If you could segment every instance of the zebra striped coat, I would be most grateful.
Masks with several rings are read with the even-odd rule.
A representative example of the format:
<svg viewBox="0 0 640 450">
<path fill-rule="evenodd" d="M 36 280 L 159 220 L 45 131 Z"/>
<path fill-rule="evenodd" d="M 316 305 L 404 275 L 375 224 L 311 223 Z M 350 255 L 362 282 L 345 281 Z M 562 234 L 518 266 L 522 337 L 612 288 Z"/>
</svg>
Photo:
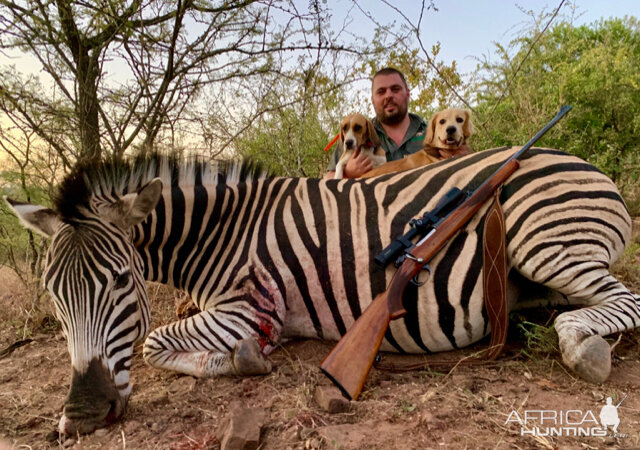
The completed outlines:
<svg viewBox="0 0 640 450">
<path fill-rule="evenodd" d="M 52 238 L 47 257 L 44 279 L 67 337 L 73 368 L 72 387 L 59 428 L 65 433 L 86 432 L 116 419 L 122 412 L 130 391 L 129 372 L 133 343 L 148 334 L 149 306 L 144 279 L 169 284 L 189 292 L 202 313 L 153 330 L 146 339 L 143 358 L 153 366 L 199 376 L 266 373 L 271 367 L 266 357 L 283 338 L 291 336 L 337 340 L 389 281 L 395 269 L 381 270 L 372 260 L 395 236 L 406 232 L 410 220 L 433 208 L 441 196 L 453 187 L 472 190 L 518 149 L 501 147 L 414 170 L 366 180 L 258 179 L 249 167 L 232 165 L 223 172 L 200 162 L 158 158 L 78 168 L 63 182 L 54 210 L 11 201 L 14 209 L 26 225 Z M 612 181 L 584 161 L 555 150 L 531 149 L 521 160 L 521 167 L 503 186 L 501 196 L 507 228 L 508 265 L 511 272 L 555 291 L 555 301 L 590 307 L 561 314 L 556 321 L 564 362 L 586 379 L 601 381 L 610 371 L 609 347 L 600 336 L 639 326 L 639 299 L 608 273 L 609 266 L 622 252 L 630 235 L 631 219 Z M 490 332 L 482 303 L 481 270 L 482 210 L 431 260 L 432 275 L 423 286 L 407 288 L 403 301 L 408 315 L 391 323 L 382 349 L 405 352 L 432 352 L 464 347 L 477 341 Z M 524 299 L 515 281 L 510 285 L 511 303 Z"/>
</svg>

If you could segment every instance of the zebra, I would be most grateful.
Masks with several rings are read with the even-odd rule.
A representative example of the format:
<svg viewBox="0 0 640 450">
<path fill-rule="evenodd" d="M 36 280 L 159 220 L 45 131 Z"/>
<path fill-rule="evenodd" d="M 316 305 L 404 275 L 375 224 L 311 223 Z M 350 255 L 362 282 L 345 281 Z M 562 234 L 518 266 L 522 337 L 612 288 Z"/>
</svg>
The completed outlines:
<svg viewBox="0 0 640 450">
<path fill-rule="evenodd" d="M 143 357 L 151 366 L 197 376 L 265 374 L 272 369 L 267 357 L 285 338 L 296 337 L 338 340 L 393 276 L 393 267 L 382 269 L 373 263 L 373 256 L 408 229 L 410 220 L 433 208 L 441 196 L 453 187 L 472 190 L 519 148 L 504 146 L 412 170 L 364 180 L 330 180 L 262 176 L 255 166 L 240 162 L 218 167 L 198 158 L 181 159 L 157 155 L 125 161 L 78 165 L 62 182 L 52 208 L 7 200 L 24 225 L 50 238 L 43 278 L 66 336 L 73 377 L 58 430 L 66 434 L 87 433 L 120 418 L 131 393 L 130 372 L 134 344 L 144 339 Z M 527 299 L 523 279 L 547 289 L 554 303 L 587 306 L 560 314 L 554 322 L 564 363 L 587 381 L 603 382 L 611 371 L 610 347 L 602 337 L 640 325 L 640 298 L 608 273 L 610 265 L 622 253 L 631 234 L 631 218 L 613 182 L 589 163 L 557 150 L 534 148 L 522 157 L 519 170 L 504 184 L 500 197 L 506 219 L 510 309 Z M 430 353 L 460 348 L 473 344 L 491 332 L 482 300 L 481 236 L 483 211 L 479 211 L 430 262 L 432 276 L 420 287 L 409 285 L 402 299 L 408 315 L 391 323 L 381 350 L 408 353 Z M 148 332 L 150 309 L 145 280 L 163 283 L 188 292 L 202 312 Z"/>
</svg>

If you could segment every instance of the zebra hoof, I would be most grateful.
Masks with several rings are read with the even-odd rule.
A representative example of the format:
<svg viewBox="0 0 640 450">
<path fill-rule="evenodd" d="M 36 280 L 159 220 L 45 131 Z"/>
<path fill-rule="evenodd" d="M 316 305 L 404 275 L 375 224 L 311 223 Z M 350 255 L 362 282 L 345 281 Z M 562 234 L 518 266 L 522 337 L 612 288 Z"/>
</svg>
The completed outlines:
<svg viewBox="0 0 640 450">
<path fill-rule="evenodd" d="M 592 383 L 602 383 L 607 379 L 611 371 L 611 350 L 609 344 L 599 335 L 588 336 L 574 348 L 573 352 L 563 353 L 563 360 L 571 369 L 583 379 Z"/>
<path fill-rule="evenodd" d="M 262 375 L 270 373 L 272 369 L 272 364 L 263 356 L 259 343 L 254 339 L 244 339 L 237 342 L 233 354 L 233 362 L 237 375 Z"/>
</svg>

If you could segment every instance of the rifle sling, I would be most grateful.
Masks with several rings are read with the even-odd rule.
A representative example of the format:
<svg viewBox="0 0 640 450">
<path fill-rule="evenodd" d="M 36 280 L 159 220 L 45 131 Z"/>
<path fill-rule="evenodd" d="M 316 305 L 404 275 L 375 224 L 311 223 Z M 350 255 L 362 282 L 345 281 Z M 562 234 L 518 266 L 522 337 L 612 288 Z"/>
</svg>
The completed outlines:
<svg viewBox="0 0 640 450">
<path fill-rule="evenodd" d="M 494 200 L 485 217 L 483 232 L 483 283 L 484 303 L 491 327 L 491 338 L 489 350 L 483 357 L 488 360 L 493 360 L 501 353 L 506 341 L 508 326 L 508 303 L 506 290 L 507 284 L 506 249 L 506 228 L 503 214 L 499 199 L 501 189 L 497 189 L 494 194 Z"/>
<path fill-rule="evenodd" d="M 473 354 L 459 359 L 435 359 L 413 364 L 400 364 L 375 362 L 375 368 L 392 371 L 406 371 L 445 366 L 452 367 L 459 365 L 476 365 L 495 360 L 500 354 L 505 346 L 508 328 L 508 308 L 506 291 L 507 281 L 506 252 L 506 230 L 503 213 L 499 200 L 501 189 L 496 189 L 492 203 L 484 218 L 483 237 L 483 285 L 484 303 L 491 328 L 491 339 L 489 347 Z"/>
</svg>

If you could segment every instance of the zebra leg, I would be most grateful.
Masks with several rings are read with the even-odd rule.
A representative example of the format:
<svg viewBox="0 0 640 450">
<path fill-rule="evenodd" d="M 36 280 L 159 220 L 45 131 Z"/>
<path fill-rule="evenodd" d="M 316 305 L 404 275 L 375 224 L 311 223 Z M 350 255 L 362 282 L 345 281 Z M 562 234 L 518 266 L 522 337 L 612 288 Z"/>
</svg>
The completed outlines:
<svg viewBox="0 0 640 450">
<path fill-rule="evenodd" d="M 601 337 L 640 326 L 640 297 L 631 292 L 604 269 L 595 275 L 594 280 L 587 286 L 573 292 L 566 292 L 571 302 L 592 305 L 581 309 L 560 314 L 555 322 L 555 328 L 558 334 L 561 353 L 565 364 L 585 380 L 597 383 L 603 382 L 609 376 L 611 369 L 611 352 L 609 344 Z"/>
<path fill-rule="evenodd" d="M 251 375 L 266 374 L 271 371 L 271 364 L 265 357 L 272 351 L 280 336 L 281 324 L 280 319 L 252 310 L 245 310 L 243 315 L 236 310 L 234 315 L 230 315 L 220 310 L 207 310 L 193 316 L 156 329 L 148 337 L 143 348 L 143 355 L 146 362 L 157 368 L 175 371 L 199 377 L 208 377 L 220 375 Z M 250 321 L 246 316 L 253 317 Z"/>
</svg>

